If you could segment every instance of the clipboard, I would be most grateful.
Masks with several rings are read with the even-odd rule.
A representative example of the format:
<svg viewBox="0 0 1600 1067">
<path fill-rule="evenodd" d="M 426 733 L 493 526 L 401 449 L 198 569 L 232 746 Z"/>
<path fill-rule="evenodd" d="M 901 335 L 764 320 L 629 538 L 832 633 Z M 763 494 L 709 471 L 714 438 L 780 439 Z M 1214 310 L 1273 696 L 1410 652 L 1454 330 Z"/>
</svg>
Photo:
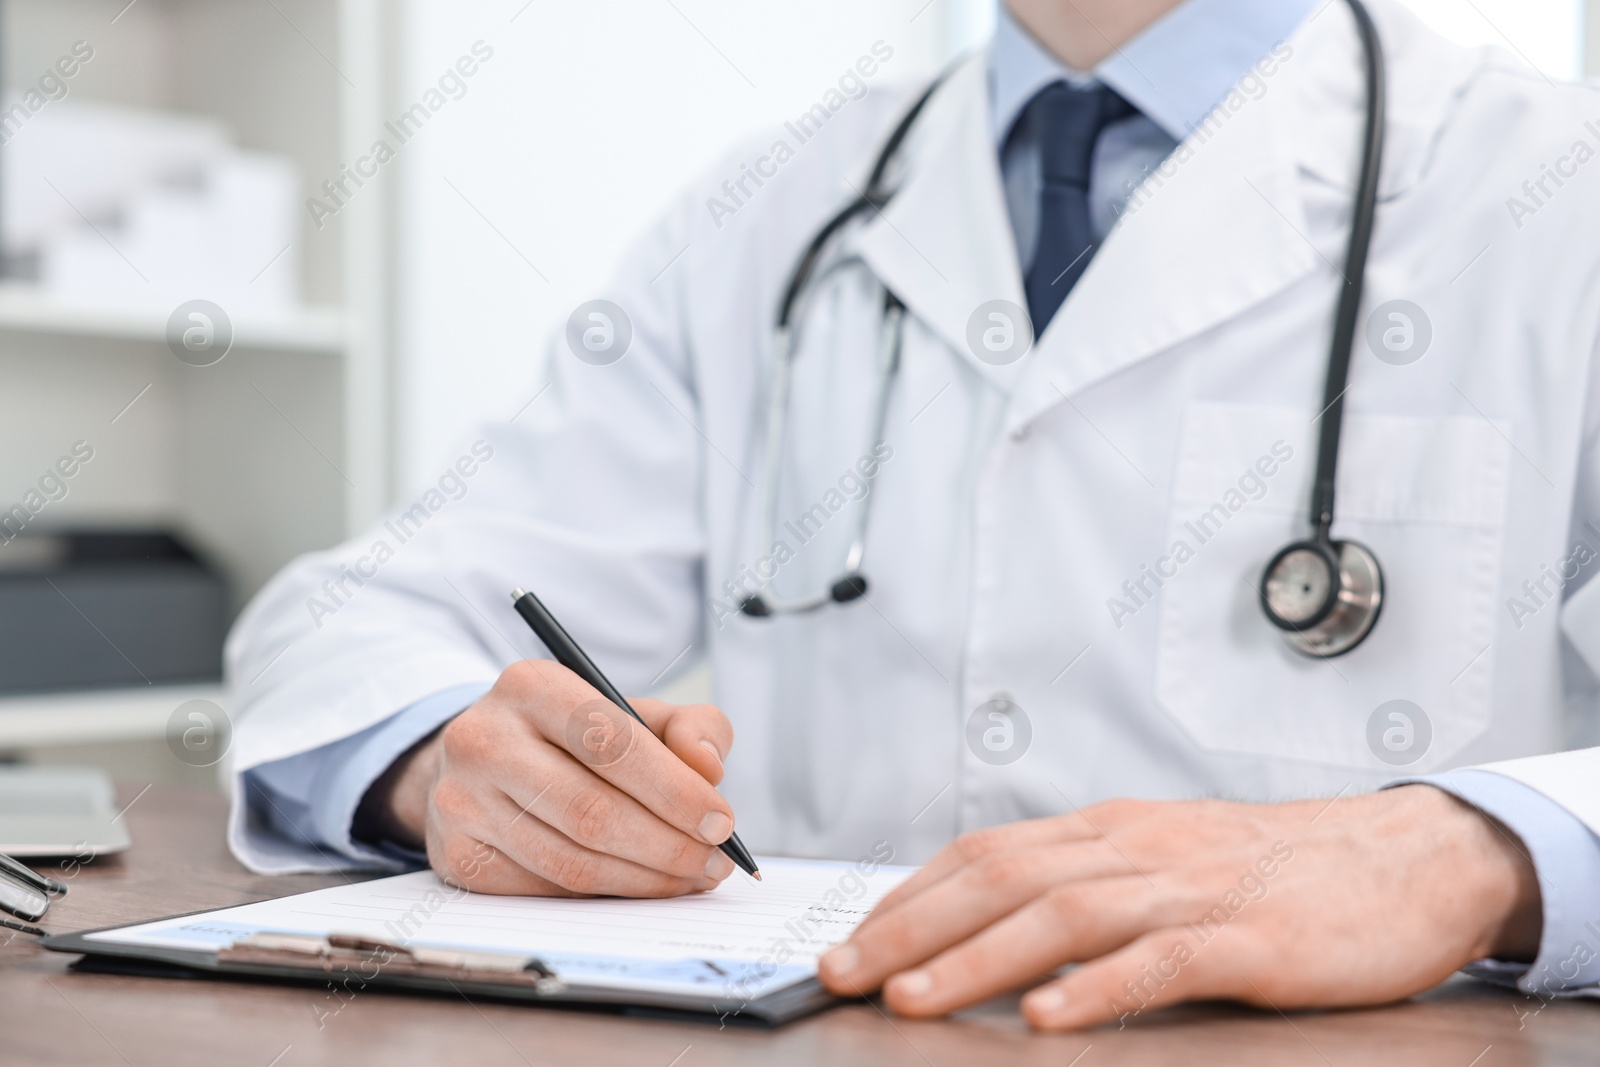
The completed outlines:
<svg viewBox="0 0 1600 1067">
<path fill-rule="evenodd" d="M 532 979 L 439 964 L 398 969 L 382 961 L 396 946 L 367 941 L 360 947 L 347 943 L 316 954 L 259 952 L 227 953 L 107 944 L 86 940 L 87 935 L 123 928 L 115 926 L 66 934 L 47 935 L 39 944 L 50 950 L 84 955 L 72 965 L 75 970 L 149 977 L 251 979 L 323 986 L 332 983 L 354 991 L 377 989 L 456 996 L 461 994 L 488 1000 L 610 1010 L 627 1015 L 670 1015 L 731 1024 L 775 1026 L 808 1016 L 840 1002 L 812 978 L 750 1001 L 726 997 L 691 998 L 678 995 L 568 984 L 550 972 L 532 972 Z"/>
<path fill-rule="evenodd" d="M 44 937 L 44 948 L 84 956 L 72 965 L 79 970 L 166 977 L 272 981 L 320 986 L 339 997 L 374 990 L 471 997 L 541 1006 L 582 1007 L 628 1014 L 669 1015 L 728 1024 L 781 1025 L 840 1002 L 815 980 L 814 957 L 844 937 L 909 869 L 872 865 L 762 859 L 762 888 L 732 886 L 723 902 L 712 894 L 661 901 L 581 901 L 483 896 L 450 889 L 426 872 L 385 878 L 244 905 Z M 609 915 L 617 917 L 619 938 L 639 931 L 640 922 L 657 924 L 651 956 L 632 958 L 574 951 L 574 938 L 587 942 Z M 389 907 L 396 916 L 444 892 L 455 896 L 435 909 L 436 924 L 399 925 L 379 912 L 340 932 L 333 916 Z M 806 937 L 807 954 L 799 965 L 770 951 L 757 962 L 752 949 L 771 933 L 773 945 Z M 550 952 L 534 951 L 531 943 L 564 926 L 579 928 Z M 500 912 L 508 915 L 505 944 L 485 942 Z M 681 959 L 665 958 L 671 945 L 685 944 Z M 292 917 L 311 915 L 297 930 Z M 780 892 L 762 899 L 769 884 Z M 776 954 L 785 966 L 766 963 Z"/>
</svg>

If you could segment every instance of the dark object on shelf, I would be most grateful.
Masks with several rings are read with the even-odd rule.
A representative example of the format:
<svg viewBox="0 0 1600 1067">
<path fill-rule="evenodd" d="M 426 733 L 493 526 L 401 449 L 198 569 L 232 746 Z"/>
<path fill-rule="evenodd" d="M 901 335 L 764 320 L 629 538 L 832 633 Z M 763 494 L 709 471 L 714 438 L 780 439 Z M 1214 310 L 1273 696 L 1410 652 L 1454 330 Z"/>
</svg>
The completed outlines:
<svg viewBox="0 0 1600 1067">
<path fill-rule="evenodd" d="M 226 589 L 222 577 L 173 536 L 165 533 L 65 533 L 0 537 L 0 694 L 215 680 L 221 677 L 221 652 L 228 622 Z"/>
</svg>

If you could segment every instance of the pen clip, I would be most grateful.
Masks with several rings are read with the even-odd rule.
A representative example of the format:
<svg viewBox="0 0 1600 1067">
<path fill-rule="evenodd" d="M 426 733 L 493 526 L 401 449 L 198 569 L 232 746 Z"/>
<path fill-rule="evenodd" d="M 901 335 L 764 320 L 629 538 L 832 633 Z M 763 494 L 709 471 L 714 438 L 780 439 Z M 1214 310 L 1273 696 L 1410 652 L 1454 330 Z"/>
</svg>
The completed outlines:
<svg viewBox="0 0 1600 1067">
<path fill-rule="evenodd" d="M 50 936 L 46 930 L 29 924 L 19 923 L 4 919 L 0 919 L 0 928 L 5 928 L 40 937 Z"/>
</svg>

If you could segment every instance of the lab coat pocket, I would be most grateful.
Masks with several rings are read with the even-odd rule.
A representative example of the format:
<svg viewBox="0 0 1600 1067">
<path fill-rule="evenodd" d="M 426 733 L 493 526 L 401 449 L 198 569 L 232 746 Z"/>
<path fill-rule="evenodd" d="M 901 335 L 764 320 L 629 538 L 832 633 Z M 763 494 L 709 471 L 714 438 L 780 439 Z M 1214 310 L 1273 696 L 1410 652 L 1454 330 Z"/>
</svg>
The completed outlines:
<svg viewBox="0 0 1600 1067">
<path fill-rule="evenodd" d="M 1315 660 L 1292 651 L 1262 613 L 1258 593 L 1263 567 L 1283 544 L 1306 536 L 1316 429 L 1299 410 L 1203 403 L 1188 407 L 1180 436 L 1167 529 L 1171 560 L 1163 568 L 1155 698 L 1197 744 L 1208 749 L 1382 771 L 1386 766 L 1421 771 L 1441 766 L 1489 726 L 1496 606 L 1511 456 L 1505 430 L 1478 418 L 1423 418 L 1346 414 L 1342 435 L 1333 536 L 1362 542 L 1375 553 L 1385 574 L 1382 614 L 1365 642 L 1339 659 Z"/>
</svg>

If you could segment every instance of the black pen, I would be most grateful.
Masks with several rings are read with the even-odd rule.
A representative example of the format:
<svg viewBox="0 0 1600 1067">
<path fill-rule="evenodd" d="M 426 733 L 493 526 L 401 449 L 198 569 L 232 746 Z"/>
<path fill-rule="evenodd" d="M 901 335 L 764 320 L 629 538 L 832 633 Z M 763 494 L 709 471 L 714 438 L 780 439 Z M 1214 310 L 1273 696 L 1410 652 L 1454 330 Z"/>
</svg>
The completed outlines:
<svg viewBox="0 0 1600 1067">
<path fill-rule="evenodd" d="M 560 664 L 572 671 L 647 729 L 647 724 L 543 605 L 533 594 L 518 588 L 511 592 L 515 609 Z M 753 859 L 737 835 L 733 834 L 718 846 L 736 865 L 757 880 L 762 879 Z"/>
</svg>

